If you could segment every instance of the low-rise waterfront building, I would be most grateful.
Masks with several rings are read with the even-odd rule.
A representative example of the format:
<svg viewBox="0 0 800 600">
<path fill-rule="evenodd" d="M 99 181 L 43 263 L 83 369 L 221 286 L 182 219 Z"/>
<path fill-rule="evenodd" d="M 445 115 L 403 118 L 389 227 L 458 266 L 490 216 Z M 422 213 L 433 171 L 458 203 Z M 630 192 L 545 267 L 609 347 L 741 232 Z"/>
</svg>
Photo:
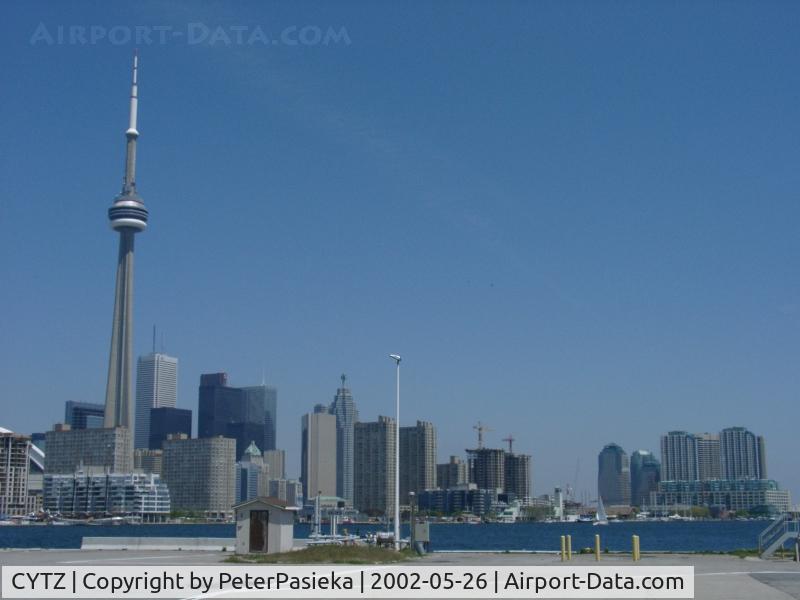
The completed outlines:
<svg viewBox="0 0 800 600">
<path fill-rule="evenodd" d="M 170 512 L 170 495 L 167 487 L 157 474 L 133 473 L 93 473 L 88 470 L 81 470 L 71 474 L 44 474 L 44 509 L 52 513 L 67 516 L 108 516 L 125 515 L 136 516 L 147 522 L 156 522 L 166 519 Z"/>
<path fill-rule="evenodd" d="M 781 490 L 776 481 L 764 479 L 749 479 L 729 480 L 723 479 L 704 481 L 663 481 L 658 484 L 658 491 L 652 492 L 650 502 L 652 507 L 679 507 L 704 506 L 735 511 L 755 511 L 768 514 L 788 512 L 791 505 L 789 490 Z"/>
<path fill-rule="evenodd" d="M 420 493 L 418 497 L 418 507 L 421 512 L 438 513 L 444 515 L 456 515 L 462 513 L 469 513 L 479 516 L 487 514 L 497 502 L 497 490 L 478 489 L 473 483 L 455 488 L 426 490 Z"/>
</svg>

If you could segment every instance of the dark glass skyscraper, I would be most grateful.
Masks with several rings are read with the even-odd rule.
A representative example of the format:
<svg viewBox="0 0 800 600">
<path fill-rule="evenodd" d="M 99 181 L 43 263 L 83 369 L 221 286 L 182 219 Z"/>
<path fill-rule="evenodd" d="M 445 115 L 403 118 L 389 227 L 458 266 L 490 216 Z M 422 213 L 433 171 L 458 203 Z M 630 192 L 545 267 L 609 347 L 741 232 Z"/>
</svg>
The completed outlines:
<svg viewBox="0 0 800 600">
<path fill-rule="evenodd" d="M 248 446 L 254 441 L 257 445 L 265 439 L 265 416 L 266 386 L 257 386 L 253 388 L 237 388 L 228 386 L 227 373 L 202 374 L 199 391 L 198 414 L 198 438 L 222 436 L 236 439 L 236 461 L 240 460 Z"/>
<path fill-rule="evenodd" d="M 598 493 L 605 505 L 629 505 L 631 501 L 631 490 L 630 467 L 629 459 L 626 453 L 619 445 L 611 443 L 605 446 L 598 456 Z"/>
<path fill-rule="evenodd" d="M 276 450 L 276 445 L 277 403 L 277 392 L 276 388 L 262 384 L 263 385 L 253 386 L 242 388 L 249 402 L 254 402 L 263 407 L 264 418 L 263 425 L 264 429 L 262 442 L 256 441 L 257 445 L 265 451 Z"/>
<path fill-rule="evenodd" d="M 650 493 L 657 490 L 658 484 L 660 477 L 661 466 L 658 460 L 651 452 L 644 450 L 638 450 L 632 453 L 630 462 L 631 484 L 631 505 L 642 507 L 650 504 Z"/>
<path fill-rule="evenodd" d="M 187 409 L 181 409 L 173 407 L 159 407 L 150 409 L 150 420 L 148 446 L 150 450 L 162 449 L 162 445 L 169 434 L 186 434 L 190 439 L 192 432 L 192 411 Z"/>
<path fill-rule="evenodd" d="M 102 428 L 104 425 L 104 419 L 105 409 L 104 405 L 99 404 L 71 401 L 65 402 L 65 423 L 71 426 L 72 429 L 83 429 Z"/>
</svg>

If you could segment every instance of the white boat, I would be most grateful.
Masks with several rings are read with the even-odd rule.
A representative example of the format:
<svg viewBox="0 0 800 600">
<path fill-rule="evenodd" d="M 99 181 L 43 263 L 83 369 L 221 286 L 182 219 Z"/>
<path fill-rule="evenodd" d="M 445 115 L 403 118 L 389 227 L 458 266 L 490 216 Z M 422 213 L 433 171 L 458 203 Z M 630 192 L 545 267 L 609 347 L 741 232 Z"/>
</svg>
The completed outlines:
<svg viewBox="0 0 800 600">
<path fill-rule="evenodd" d="M 514 501 L 501 512 L 497 517 L 496 521 L 499 523 L 515 523 L 519 517 L 520 511 L 520 505 L 518 501 Z"/>
<path fill-rule="evenodd" d="M 602 497 L 598 497 L 598 506 L 596 515 L 595 520 L 593 523 L 594 526 L 603 525 L 608 525 L 608 518 L 602 501 Z"/>
</svg>

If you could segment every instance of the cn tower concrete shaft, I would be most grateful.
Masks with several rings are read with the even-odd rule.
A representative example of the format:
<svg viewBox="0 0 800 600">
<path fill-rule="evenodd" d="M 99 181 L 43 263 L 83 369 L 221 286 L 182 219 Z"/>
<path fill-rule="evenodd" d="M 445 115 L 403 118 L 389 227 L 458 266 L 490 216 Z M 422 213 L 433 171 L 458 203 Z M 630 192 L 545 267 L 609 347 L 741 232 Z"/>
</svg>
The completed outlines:
<svg viewBox="0 0 800 600">
<path fill-rule="evenodd" d="M 134 228 L 120 229 L 120 239 L 116 278 L 115 297 L 106 395 L 104 424 L 106 428 L 121 426 L 131 428 L 133 424 L 133 388 L 132 367 L 133 351 L 132 342 L 134 243 Z"/>
</svg>

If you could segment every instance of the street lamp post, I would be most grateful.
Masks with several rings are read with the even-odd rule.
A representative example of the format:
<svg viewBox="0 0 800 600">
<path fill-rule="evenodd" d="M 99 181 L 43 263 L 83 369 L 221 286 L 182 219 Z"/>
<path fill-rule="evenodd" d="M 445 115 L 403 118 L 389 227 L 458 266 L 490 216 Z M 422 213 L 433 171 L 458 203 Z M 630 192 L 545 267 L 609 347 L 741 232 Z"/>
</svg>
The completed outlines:
<svg viewBox="0 0 800 600">
<path fill-rule="evenodd" d="M 394 510 L 394 541 L 396 550 L 400 550 L 400 511 L 399 507 L 400 495 L 400 398 L 400 367 L 401 357 L 396 354 L 390 354 L 389 357 L 396 362 L 396 411 L 395 434 L 395 487 Z"/>
<path fill-rule="evenodd" d="M 413 551 L 415 548 L 415 492 L 411 491 L 409 492 L 410 504 L 410 546 Z"/>
</svg>

